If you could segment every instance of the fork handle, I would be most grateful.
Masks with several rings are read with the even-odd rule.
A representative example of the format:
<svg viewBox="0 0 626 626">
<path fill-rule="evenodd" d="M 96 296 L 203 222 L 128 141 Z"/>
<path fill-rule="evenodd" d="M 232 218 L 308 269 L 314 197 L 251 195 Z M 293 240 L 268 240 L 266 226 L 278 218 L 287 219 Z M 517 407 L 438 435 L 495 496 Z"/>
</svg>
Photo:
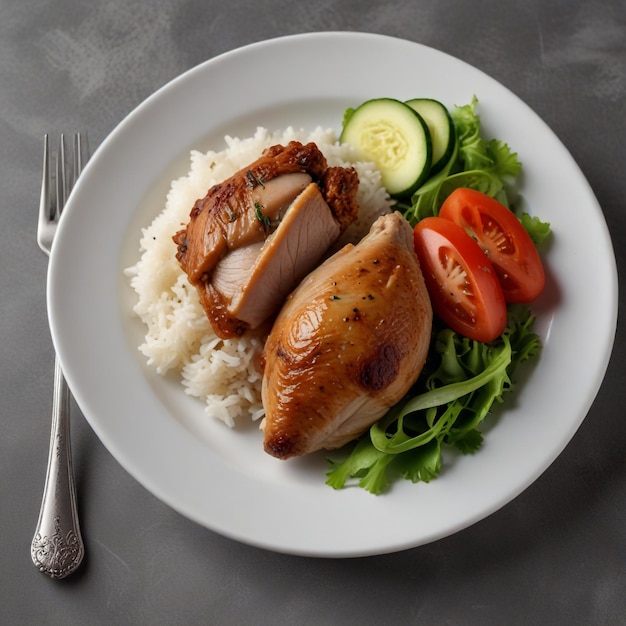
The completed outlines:
<svg viewBox="0 0 626 626">
<path fill-rule="evenodd" d="M 84 555 L 84 547 L 77 514 L 76 495 L 72 466 L 69 417 L 70 405 L 70 392 L 64 377 L 59 360 L 55 357 L 54 385 L 51 435 L 47 471 L 42 502 L 35 534 L 31 546 L 31 556 L 34 564 L 40 571 L 55 579 L 63 578 L 77 569 Z"/>
</svg>

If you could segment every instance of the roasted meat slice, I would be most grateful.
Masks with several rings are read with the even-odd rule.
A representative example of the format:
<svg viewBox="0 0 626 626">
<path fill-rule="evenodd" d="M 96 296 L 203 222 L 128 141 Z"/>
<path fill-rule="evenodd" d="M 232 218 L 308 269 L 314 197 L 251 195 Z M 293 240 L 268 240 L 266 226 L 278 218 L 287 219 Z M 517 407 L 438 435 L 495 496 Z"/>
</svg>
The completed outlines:
<svg viewBox="0 0 626 626">
<path fill-rule="evenodd" d="M 343 230 L 356 219 L 359 210 L 356 200 L 359 178 L 354 168 L 329 168 L 323 155 L 315 145 L 290 142 L 286 147 L 274 146 L 265 151 L 262 157 L 224 182 L 213 187 L 202 200 L 197 201 L 191 212 L 189 224 L 173 237 L 178 247 L 177 257 L 190 282 L 197 287 L 202 305 L 217 335 L 223 338 L 241 335 L 249 328 L 255 329 L 278 311 L 286 296 L 320 260 Z"/>
<path fill-rule="evenodd" d="M 403 397 L 416 380 L 424 364 L 431 336 L 432 310 L 422 274 L 413 248 L 412 229 L 398 212 L 379 217 L 365 238 L 355 246 L 347 245 L 308 275 L 290 295 L 277 317 L 265 346 L 265 367 L 262 391 L 266 416 L 264 422 L 264 448 L 270 455 L 283 459 L 323 449 L 337 448 L 358 436 Z"/>
<path fill-rule="evenodd" d="M 203 278 L 229 250 L 265 239 L 267 235 L 267 221 L 272 219 L 301 192 L 312 179 L 320 180 L 327 168 L 326 159 L 314 143 L 303 145 L 298 142 L 290 142 L 286 147 L 274 146 L 265 151 L 259 159 L 221 183 L 211 187 L 204 198 L 198 200 L 192 208 L 188 225 L 173 236 L 178 248 L 177 258 L 192 284 L 197 285 Z M 288 174 L 301 174 L 300 178 L 283 181 L 282 176 Z M 270 183 L 281 177 L 281 182 Z"/>
<path fill-rule="evenodd" d="M 200 298 L 217 335 L 240 334 L 244 328 L 257 328 L 268 318 L 276 312 L 289 293 L 320 260 L 324 253 L 340 234 L 340 227 L 324 199 L 317 184 L 312 183 L 296 198 L 275 230 L 265 241 L 238 248 L 225 256 L 216 266 Z"/>
</svg>

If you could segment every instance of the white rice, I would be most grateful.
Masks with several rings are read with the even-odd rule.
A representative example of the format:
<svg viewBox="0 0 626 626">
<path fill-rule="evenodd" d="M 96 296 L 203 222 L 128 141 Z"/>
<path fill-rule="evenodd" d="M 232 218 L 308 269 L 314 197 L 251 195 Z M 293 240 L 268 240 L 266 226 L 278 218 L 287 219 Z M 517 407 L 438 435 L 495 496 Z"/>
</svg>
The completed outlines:
<svg viewBox="0 0 626 626">
<path fill-rule="evenodd" d="M 163 211 L 141 232 L 139 261 L 125 271 L 138 298 L 133 310 L 146 326 L 145 340 L 138 348 L 146 358 L 148 365 L 163 375 L 172 370 L 178 371 L 187 394 L 203 399 L 207 413 L 233 427 L 237 418 L 247 416 L 255 421 L 262 417 L 260 357 L 263 347 L 263 338 L 252 333 L 236 339 L 222 340 L 215 335 L 199 301 L 196 289 L 190 285 L 175 256 L 176 247 L 171 237 L 188 222 L 190 211 L 197 199 L 205 196 L 210 187 L 224 180 L 259 157 L 266 147 L 291 141 L 315 142 L 331 166 L 353 166 L 358 171 L 360 182 L 358 196 L 360 211 L 359 220 L 342 235 L 341 243 L 359 241 L 378 216 L 390 211 L 391 201 L 381 183 L 380 174 L 373 164 L 357 161 L 352 147 L 338 143 L 333 131 L 319 128 L 311 133 L 288 128 L 282 132 L 273 133 L 259 127 L 254 136 L 246 139 L 226 137 L 226 148 L 219 152 L 190 152 L 190 170 L 187 175 L 172 182 Z"/>
</svg>

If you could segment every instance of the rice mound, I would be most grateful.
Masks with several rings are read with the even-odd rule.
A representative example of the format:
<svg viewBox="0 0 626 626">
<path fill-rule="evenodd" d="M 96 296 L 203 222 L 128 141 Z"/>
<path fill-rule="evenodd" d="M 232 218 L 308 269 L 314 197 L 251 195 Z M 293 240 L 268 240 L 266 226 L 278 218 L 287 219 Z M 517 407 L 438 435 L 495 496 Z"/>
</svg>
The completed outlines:
<svg viewBox="0 0 626 626">
<path fill-rule="evenodd" d="M 146 326 L 145 339 L 138 348 L 146 358 L 148 365 L 162 376 L 173 370 L 179 372 L 186 393 L 204 400 L 206 412 L 233 427 L 236 419 L 246 415 L 255 421 L 264 415 L 261 399 L 262 374 L 259 364 L 264 338 L 249 332 L 241 338 L 223 340 L 216 336 L 200 304 L 196 288 L 190 285 L 175 256 L 177 248 L 171 237 L 188 222 L 190 211 L 197 199 L 205 196 L 210 187 L 224 180 L 258 158 L 266 147 L 291 141 L 315 142 L 327 159 L 329 166 L 352 166 L 357 170 L 360 181 L 357 199 L 360 209 L 359 219 L 343 233 L 338 244 L 360 241 L 377 217 L 391 210 L 391 201 L 381 182 L 380 173 L 373 164 L 359 161 L 352 146 L 338 143 L 334 131 L 318 128 L 311 133 L 290 128 L 275 134 L 260 126 L 252 137 L 243 139 L 225 136 L 226 148 L 219 152 L 191 152 L 189 174 L 172 182 L 163 210 L 143 232 L 139 244 L 140 259 L 135 265 L 124 270 L 138 299 L 132 310 Z"/>
</svg>

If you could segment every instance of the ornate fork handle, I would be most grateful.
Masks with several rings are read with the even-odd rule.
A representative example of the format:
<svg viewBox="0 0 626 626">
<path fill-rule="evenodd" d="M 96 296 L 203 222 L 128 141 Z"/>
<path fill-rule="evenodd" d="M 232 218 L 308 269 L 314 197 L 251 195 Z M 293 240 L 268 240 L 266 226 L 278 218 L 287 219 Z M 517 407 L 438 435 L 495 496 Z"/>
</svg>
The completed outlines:
<svg viewBox="0 0 626 626">
<path fill-rule="evenodd" d="M 52 578 L 63 578 L 77 569 L 84 555 L 84 547 L 77 514 L 76 495 L 72 469 L 69 414 L 70 404 L 70 394 L 58 359 L 55 359 L 52 427 L 46 479 L 38 523 L 31 546 L 31 555 L 33 562 L 38 569 Z"/>
</svg>

